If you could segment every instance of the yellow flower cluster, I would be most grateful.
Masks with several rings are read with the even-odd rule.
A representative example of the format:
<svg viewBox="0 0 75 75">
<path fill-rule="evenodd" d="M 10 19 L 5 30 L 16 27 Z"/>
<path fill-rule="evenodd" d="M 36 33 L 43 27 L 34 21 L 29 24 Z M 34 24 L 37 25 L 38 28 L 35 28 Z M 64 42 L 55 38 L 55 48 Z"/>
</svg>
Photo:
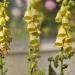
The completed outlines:
<svg viewBox="0 0 75 75">
<path fill-rule="evenodd" d="M 71 43 L 72 45 L 72 38 L 70 34 L 71 22 L 70 23 L 71 14 L 70 9 L 72 1 L 73 0 L 63 0 L 61 7 L 58 13 L 57 14 L 56 19 L 55 19 L 57 23 L 61 24 L 61 25 L 58 32 L 57 38 L 55 44 L 58 48 L 62 48 L 63 47 L 65 53 L 69 53 L 68 54 L 72 52 L 73 51 L 72 48 Z M 61 0 L 59 0 L 59 1 L 60 1 Z"/>
<path fill-rule="evenodd" d="M 38 9 L 39 6 L 36 6 L 40 4 L 40 2 L 39 4 L 40 0 L 28 0 L 28 4 L 27 9 L 24 16 L 25 22 L 27 23 L 27 27 L 26 25 L 29 36 L 29 44 L 28 57 L 29 65 L 28 63 L 29 67 L 29 71 L 30 75 L 31 75 L 32 72 L 34 75 L 37 64 L 38 61 L 36 60 L 38 59 L 40 55 L 39 56 L 39 51 L 40 41 L 39 37 L 41 33 L 40 31 L 41 23 L 41 22 L 43 19 L 42 15 Z M 33 71 L 34 71 L 34 72 L 33 73 Z"/>
<path fill-rule="evenodd" d="M 29 33 L 29 38 L 30 46 L 34 47 L 38 47 L 39 46 L 39 42 L 40 28 L 40 24 L 42 20 L 42 19 L 41 15 L 39 11 L 33 7 L 35 3 L 36 6 L 36 3 L 40 0 L 31 0 L 31 6 L 28 7 L 26 11 L 24 16 L 25 20 L 28 25 L 27 24 L 27 29 Z"/>
<path fill-rule="evenodd" d="M 9 35 L 10 33 L 7 27 L 6 23 L 8 22 L 9 18 L 7 14 L 7 10 L 6 9 L 8 6 L 8 2 L 0 2 L 0 52 L 3 56 L 7 54 L 8 52 L 9 46 L 8 48 L 9 43 L 8 45 L 9 39 Z"/>
</svg>

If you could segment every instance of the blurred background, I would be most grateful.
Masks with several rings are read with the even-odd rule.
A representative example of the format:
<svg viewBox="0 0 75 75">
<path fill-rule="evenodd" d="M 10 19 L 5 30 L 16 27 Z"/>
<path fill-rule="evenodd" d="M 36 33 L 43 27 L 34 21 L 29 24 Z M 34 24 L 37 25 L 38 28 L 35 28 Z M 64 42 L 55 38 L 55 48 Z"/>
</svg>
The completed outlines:
<svg viewBox="0 0 75 75">
<path fill-rule="evenodd" d="M 27 5 L 27 1 L 29 0 L 9 0 L 10 4 L 9 3 L 8 13 L 10 17 L 9 25 L 8 23 L 11 32 L 12 40 L 11 45 L 10 43 L 10 48 L 9 53 L 5 59 L 6 65 L 6 66 L 8 69 L 7 75 L 27 75 L 27 43 L 28 45 L 27 41 L 27 37 L 26 24 L 24 22 L 23 18 Z M 53 55 L 59 51 L 59 50 L 54 47 L 54 44 L 57 33 L 59 27 L 60 26 L 56 24 L 55 21 L 55 17 L 57 13 L 57 12 L 60 7 L 56 2 L 55 0 L 42 0 L 42 7 L 43 5 L 42 11 L 44 12 L 43 14 L 45 15 L 45 19 L 43 21 L 41 26 L 41 30 L 42 34 L 40 38 L 41 40 L 40 52 L 41 58 L 39 60 L 39 64 L 38 68 L 41 69 L 45 69 L 43 70 L 47 73 L 45 74 L 48 75 L 48 64 L 49 66 L 48 57 L 52 55 Z M 75 66 L 75 53 L 74 55 L 70 60 L 66 61 L 65 62 L 69 64 L 69 66 L 65 73 L 67 75 L 75 75 L 75 70 L 74 72 Z M 73 7 L 72 10 L 72 27 L 71 32 L 72 30 L 71 34 L 74 40 L 75 40 L 75 9 L 74 9 L 75 7 Z M 56 71 L 56 69 L 54 69 L 57 74 L 58 75 L 59 75 L 59 69 L 60 71 L 59 67 Z M 74 44 L 75 46 L 75 43 L 73 43 L 73 47 L 75 50 Z"/>
</svg>

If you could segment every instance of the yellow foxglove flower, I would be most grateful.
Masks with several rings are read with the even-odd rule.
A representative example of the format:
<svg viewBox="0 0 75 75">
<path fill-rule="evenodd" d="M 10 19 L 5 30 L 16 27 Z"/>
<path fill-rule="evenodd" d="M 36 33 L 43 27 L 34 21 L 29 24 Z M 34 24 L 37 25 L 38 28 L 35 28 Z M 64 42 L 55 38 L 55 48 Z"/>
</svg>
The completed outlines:
<svg viewBox="0 0 75 75">
<path fill-rule="evenodd" d="M 63 5 L 66 5 L 68 2 L 68 0 L 63 0 Z"/>
<path fill-rule="evenodd" d="M 66 31 L 63 26 L 64 25 L 60 26 L 57 37 L 58 38 L 64 39 L 66 35 Z"/>
<path fill-rule="evenodd" d="M 62 22 L 62 17 L 59 11 L 55 19 L 55 21 L 58 23 Z"/>
<path fill-rule="evenodd" d="M 5 7 L 1 7 L 1 11 L 4 12 L 5 11 Z"/>
<path fill-rule="evenodd" d="M 67 24 L 63 24 L 63 27 L 68 30 L 69 30 L 71 26 L 70 27 L 70 22 Z"/>
<path fill-rule="evenodd" d="M 4 42 L 5 38 L 4 40 L 4 37 L 0 37 L 0 43 Z"/>
<path fill-rule="evenodd" d="M 36 27 L 33 22 L 29 24 L 28 23 L 27 29 L 29 33 L 33 33 L 31 32 L 36 31 Z"/>
<path fill-rule="evenodd" d="M 9 49 L 8 44 L 9 44 L 8 39 L 10 38 L 8 29 L 6 25 L 6 23 L 9 19 L 9 17 L 7 15 L 7 10 L 6 9 L 8 4 L 9 3 L 5 2 L 0 3 L 2 4 L 0 7 L 0 27 L 1 25 L 0 34 L 0 52 L 4 57 L 5 53 L 6 55 L 8 51 L 7 50 Z"/>
<path fill-rule="evenodd" d="M 62 19 L 62 23 L 64 26 L 64 24 L 68 25 L 69 24 L 69 20 L 68 17 L 64 16 Z"/>
<path fill-rule="evenodd" d="M 32 20 L 32 12 L 28 9 L 25 13 L 24 18 L 27 23 L 30 23 Z"/>
<path fill-rule="evenodd" d="M 7 27 L 3 27 L 3 32 L 4 36 L 7 36 L 8 40 L 10 36 L 10 32 Z"/>
<path fill-rule="evenodd" d="M 63 17 L 62 22 L 63 27 L 66 29 L 70 29 L 70 21 L 67 17 Z"/>
<path fill-rule="evenodd" d="M 35 21 L 39 21 L 39 22 L 43 20 L 43 17 L 41 16 L 42 14 L 35 9 L 32 9 L 33 13 L 32 14 L 35 20 Z"/>
<path fill-rule="evenodd" d="M 0 37 L 3 37 L 4 36 L 3 31 L 0 31 Z"/>
<path fill-rule="evenodd" d="M 65 16 L 67 9 L 68 11 L 68 6 L 63 6 L 65 5 L 61 6 L 61 8 L 59 12 L 60 12 L 62 17 Z"/>
<path fill-rule="evenodd" d="M 73 41 L 71 35 L 68 33 L 66 36 L 64 41 L 66 42 L 64 43 L 72 43 Z"/>
<path fill-rule="evenodd" d="M 31 0 L 31 6 L 36 9 L 38 9 L 39 5 L 39 1 L 41 0 Z"/>
<path fill-rule="evenodd" d="M 0 20 L 0 27 L 1 25 L 4 26 L 6 22 L 4 17 L 1 17 Z"/>
<path fill-rule="evenodd" d="M 66 7 L 64 6 L 63 5 L 60 9 L 60 11 L 59 11 L 62 17 L 64 16 L 66 11 Z"/>
<path fill-rule="evenodd" d="M 58 38 L 57 37 L 55 44 L 56 47 L 61 48 L 63 46 L 63 42 L 62 39 Z"/>
<path fill-rule="evenodd" d="M 65 15 L 67 17 L 69 18 L 67 19 L 71 18 L 72 14 L 70 11 L 67 11 Z"/>
<path fill-rule="evenodd" d="M 39 38 L 35 37 L 37 36 L 30 35 L 30 45 L 33 47 L 38 47 L 39 45 Z"/>
<path fill-rule="evenodd" d="M 64 44 L 64 51 L 67 53 L 71 52 L 72 50 L 71 44 L 65 43 Z"/>
<path fill-rule="evenodd" d="M 7 22 L 9 19 L 9 18 L 6 14 L 5 19 Z"/>
<path fill-rule="evenodd" d="M 3 27 L 3 34 L 4 34 L 8 31 L 7 27 Z"/>
<path fill-rule="evenodd" d="M 32 32 L 28 32 L 31 33 L 33 35 L 38 37 L 41 33 L 40 30 L 36 29 L 36 30 Z"/>
</svg>

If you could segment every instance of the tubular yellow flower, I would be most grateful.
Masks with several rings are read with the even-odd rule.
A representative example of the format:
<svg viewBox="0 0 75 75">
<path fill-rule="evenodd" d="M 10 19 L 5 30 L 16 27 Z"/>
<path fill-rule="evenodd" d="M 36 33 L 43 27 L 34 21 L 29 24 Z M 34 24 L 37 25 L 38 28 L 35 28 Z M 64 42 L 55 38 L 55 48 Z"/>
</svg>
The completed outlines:
<svg viewBox="0 0 75 75">
<path fill-rule="evenodd" d="M 70 33 L 71 24 L 70 20 L 71 16 L 71 13 L 69 8 L 71 8 L 73 1 L 74 0 L 55 0 L 58 2 L 62 2 L 60 10 L 59 10 L 55 19 L 55 21 L 61 25 L 58 31 L 57 37 L 55 42 L 55 46 L 58 48 L 60 48 L 60 52 L 56 54 L 56 55 L 49 58 L 50 63 L 50 67 L 52 62 L 53 62 L 55 68 L 57 68 L 59 65 L 59 61 L 60 63 L 60 75 L 64 75 L 64 70 L 69 66 L 66 64 L 64 64 L 64 60 L 67 59 L 71 58 L 73 56 L 74 52 L 72 46 L 72 41 L 73 41 L 71 36 Z"/>
<path fill-rule="evenodd" d="M 6 24 L 9 19 L 9 17 L 7 15 L 7 10 L 6 10 L 8 6 L 8 2 L 4 1 L 5 2 L 0 3 L 0 10 L 1 8 L 0 13 L 0 53 L 4 56 L 8 53 L 9 45 L 10 32 L 9 31 Z"/>
<path fill-rule="evenodd" d="M 70 34 L 70 31 L 69 31 L 71 27 L 70 18 L 71 18 L 71 13 L 69 8 L 71 7 L 69 4 L 71 0 L 68 1 L 68 0 L 63 0 L 62 5 L 58 13 L 57 13 L 56 19 L 60 19 L 57 21 L 55 21 L 61 24 L 60 28 L 59 28 L 58 35 L 57 35 L 57 38 L 55 44 L 57 47 L 60 47 L 60 48 L 63 47 L 64 48 L 65 47 L 65 50 L 72 52 L 70 50 L 72 50 L 71 45 L 70 43 L 72 43 L 72 38 Z M 59 20 L 61 20 L 59 21 Z M 71 49 L 69 50 L 69 49 Z M 59 16 L 58 16 L 59 15 Z M 66 44 L 65 43 L 66 43 Z M 65 45 L 64 44 L 65 44 Z M 70 45 L 69 45 L 70 44 Z M 59 46 L 60 45 L 60 46 Z M 63 45 L 63 46 L 62 46 Z"/>
<path fill-rule="evenodd" d="M 62 20 L 62 24 L 65 25 L 67 24 L 68 26 L 69 22 L 69 20 L 65 15 Z"/>
<path fill-rule="evenodd" d="M 55 44 L 56 47 L 61 48 L 63 45 L 62 39 L 58 38 L 57 37 Z"/>
<path fill-rule="evenodd" d="M 60 13 L 59 11 L 55 19 L 56 22 L 59 23 L 62 21 L 62 17 Z"/>
<path fill-rule="evenodd" d="M 64 39 L 66 35 L 66 31 L 64 27 L 63 28 L 63 24 L 59 29 L 57 37 L 59 37 L 63 39 Z"/>
<path fill-rule="evenodd" d="M 29 24 L 28 23 L 27 29 L 29 33 L 33 33 L 31 32 L 36 31 L 36 27 L 33 22 Z"/>
<path fill-rule="evenodd" d="M 24 16 L 25 22 L 30 23 L 32 20 L 32 13 L 28 8 L 27 11 L 26 11 Z"/>
<path fill-rule="evenodd" d="M 65 43 L 64 44 L 64 50 L 66 53 L 70 53 L 72 51 L 72 47 L 71 44 Z"/>
<path fill-rule="evenodd" d="M 5 25 L 6 22 L 4 17 L 1 17 L 0 20 L 0 25 L 6 26 Z"/>
<path fill-rule="evenodd" d="M 30 35 L 30 45 L 35 48 L 35 47 L 39 47 L 39 37 L 37 38 L 36 36 Z"/>
</svg>

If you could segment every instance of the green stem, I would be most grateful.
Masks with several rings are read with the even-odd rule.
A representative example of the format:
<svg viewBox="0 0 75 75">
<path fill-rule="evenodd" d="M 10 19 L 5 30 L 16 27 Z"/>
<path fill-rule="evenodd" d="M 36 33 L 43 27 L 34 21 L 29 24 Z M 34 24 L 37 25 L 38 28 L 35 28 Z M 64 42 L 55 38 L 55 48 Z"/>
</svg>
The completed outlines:
<svg viewBox="0 0 75 75">
<path fill-rule="evenodd" d="M 49 69 L 49 75 L 52 75 L 52 71 L 51 62 L 50 60 Z"/>
<path fill-rule="evenodd" d="M 0 56 L 1 62 L 0 60 L 1 64 L 0 67 L 1 65 L 0 71 L 1 69 L 1 75 L 5 75 L 3 73 L 3 58 L 1 53 Z"/>
<path fill-rule="evenodd" d="M 60 75 L 64 75 L 63 63 L 63 59 L 62 58 L 60 62 L 61 64 L 61 68 Z M 63 48 L 62 46 L 61 51 L 62 57 L 63 55 Z"/>
<path fill-rule="evenodd" d="M 61 70 L 60 75 L 64 75 L 63 66 L 63 59 L 61 62 Z"/>
</svg>

